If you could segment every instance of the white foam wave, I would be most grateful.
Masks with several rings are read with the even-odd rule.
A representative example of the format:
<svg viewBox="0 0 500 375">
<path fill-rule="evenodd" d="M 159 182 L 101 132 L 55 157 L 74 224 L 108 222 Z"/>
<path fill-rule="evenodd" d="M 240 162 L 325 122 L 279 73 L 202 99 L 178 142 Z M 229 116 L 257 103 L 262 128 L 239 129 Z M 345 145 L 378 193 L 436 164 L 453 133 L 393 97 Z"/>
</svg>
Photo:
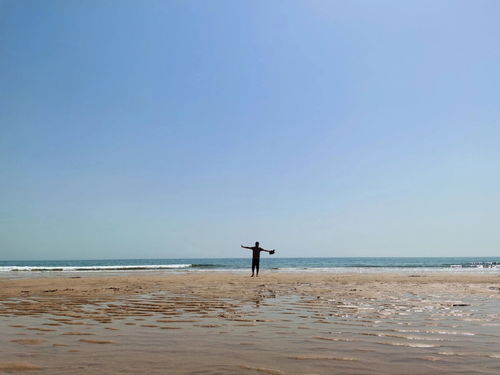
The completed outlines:
<svg viewBox="0 0 500 375">
<path fill-rule="evenodd" d="M 192 266 L 191 264 L 171 264 L 167 265 L 128 265 L 96 266 L 0 266 L 0 272 L 6 272 L 17 271 L 21 272 L 25 271 L 48 272 L 74 272 L 97 271 L 115 271 L 138 270 L 147 270 L 170 269 L 179 269 L 188 268 Z"/>
<path fill-rule="evenodd" d="M 458 268 L 450 267 L 372 267 L 357 267 L 353 266 L 345 267 L 338 266 L 326 267 L 274 267 L 270 269 L 275 272 L 298 272 L 329 273 L 333 272 L 340 273 L 357 273 L 361 274 L 368 273 L 390 273 L 413 274 L 442 273 L 464 274 L 475 273 L 481 273 L 496 274 L 500 272 L 500 265 L 489 267 L 462 267 Z"/>
<path fill-rule="evenodd" d="M 458 335 L 469 336 L 473 336 L 476 334 L 469 332 L 450 331 L 440 330 L 425 330 L 405 329 L 397 329 L 394 331 L 398 332 L 409 333 L 424 333 L 428 334 L 449 335 Z"/>
<path fill-rule="evenodd" d="M 429 348 L 436 347 L 439 345 L 428 344 L 420 343 L 416 343 L 396 342 L 382 342 L 384 343 L 380 343 L 380 344 L 396 346 L 401 346 L 419 348 Z"/>
</svg>

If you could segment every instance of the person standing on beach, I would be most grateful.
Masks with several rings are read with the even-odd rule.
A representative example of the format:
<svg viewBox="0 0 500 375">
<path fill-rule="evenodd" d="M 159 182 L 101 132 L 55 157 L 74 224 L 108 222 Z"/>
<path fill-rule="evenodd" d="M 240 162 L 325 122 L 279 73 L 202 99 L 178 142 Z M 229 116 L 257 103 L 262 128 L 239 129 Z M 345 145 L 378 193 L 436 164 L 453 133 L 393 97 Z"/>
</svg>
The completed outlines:
<svg viewBox="0 0 500 375">
<path fill-rule="evenodd" d="M 259 246 L 259 242 L 255 242 L 255 246 L 251 247 L 249 247 L 241 245 L 242 248 L 249 249 L 253 251 L 252 262 L 252 273 L 251 277 L 258 276 L 259 271 L 260 259 L 260 252 L 264 251 L 269 253 L 270 255 L 274 254 L 275 250 L 268 250 L 264 249 Z"/>
</svg>

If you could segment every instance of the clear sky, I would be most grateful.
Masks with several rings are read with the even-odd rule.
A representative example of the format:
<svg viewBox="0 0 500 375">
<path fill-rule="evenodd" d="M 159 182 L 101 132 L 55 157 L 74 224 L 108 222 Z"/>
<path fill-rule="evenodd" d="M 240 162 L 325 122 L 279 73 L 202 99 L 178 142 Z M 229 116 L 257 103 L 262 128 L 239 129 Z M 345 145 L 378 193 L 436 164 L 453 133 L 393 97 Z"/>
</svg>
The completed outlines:
<svg viewBox="0 0 500 375">
<path fill-rule="evenodd" d="M 238 247 L 258 241 L 266 248 L 277 248 L 277 256 L 499 256 L 500 252 L 500 0 L 332 1 L 227 0 L 199 1 L 108 0 L 0 1 L 0 259 L 168 258 L 249 256 Z"/>
</svg>

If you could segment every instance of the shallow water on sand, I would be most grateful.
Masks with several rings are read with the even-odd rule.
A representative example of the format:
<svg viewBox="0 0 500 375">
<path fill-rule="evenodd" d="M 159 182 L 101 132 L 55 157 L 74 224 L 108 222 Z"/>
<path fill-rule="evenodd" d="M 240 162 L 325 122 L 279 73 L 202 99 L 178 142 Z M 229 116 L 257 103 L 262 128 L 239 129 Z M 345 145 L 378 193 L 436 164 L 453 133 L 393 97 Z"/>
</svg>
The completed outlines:
<svg viewBox="0 0 500 375">
<path fill-rule="evenodd" d="M 352 294 L 326 295 L 296 294 L 280 295 L 267 288 L 266 293 L 253 300 L 216 299 L 193 295 L 158 292 L 142 295 L 124 296 L 109 300 L 67 299 L 44 297 L 16 298 L 1 301 L 0 318 L 0 373 L 31 371 L 41 374 L 101 374 L 125 373 L 170 374 L 388 374 L 498 374 L 500 370 L 500 332 L 499 299 L 480 295 L 459 296 L 447 294 L 382 293 L 363 296 L 352 289 Z"/>
</svg>

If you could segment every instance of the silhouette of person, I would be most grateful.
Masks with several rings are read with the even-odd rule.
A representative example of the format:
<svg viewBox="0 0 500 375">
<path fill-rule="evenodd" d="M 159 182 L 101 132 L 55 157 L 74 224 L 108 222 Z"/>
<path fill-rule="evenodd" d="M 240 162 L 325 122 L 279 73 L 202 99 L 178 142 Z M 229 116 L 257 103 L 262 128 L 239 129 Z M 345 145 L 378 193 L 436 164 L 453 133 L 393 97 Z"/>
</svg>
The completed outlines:
<svg viewBox="0 0 500 375">
<path fill-rule="evenodd" d="M 255 242 L 255 246 L 251 247 L 249 247 L 241 245 L 242 249 L 243 248 L 249 249 L 253 251 L 252 262 L 252 273 L 251 277 L 254 277 L 254 273 L 257 277 L 259 272 L 260 258 L 260 252 L 264 251 L 270 253 L 270 254 L 274 254 L 275 250 L 268 250 L 264 249 L 259 246 L 259 242 Z"/>
</svg>

